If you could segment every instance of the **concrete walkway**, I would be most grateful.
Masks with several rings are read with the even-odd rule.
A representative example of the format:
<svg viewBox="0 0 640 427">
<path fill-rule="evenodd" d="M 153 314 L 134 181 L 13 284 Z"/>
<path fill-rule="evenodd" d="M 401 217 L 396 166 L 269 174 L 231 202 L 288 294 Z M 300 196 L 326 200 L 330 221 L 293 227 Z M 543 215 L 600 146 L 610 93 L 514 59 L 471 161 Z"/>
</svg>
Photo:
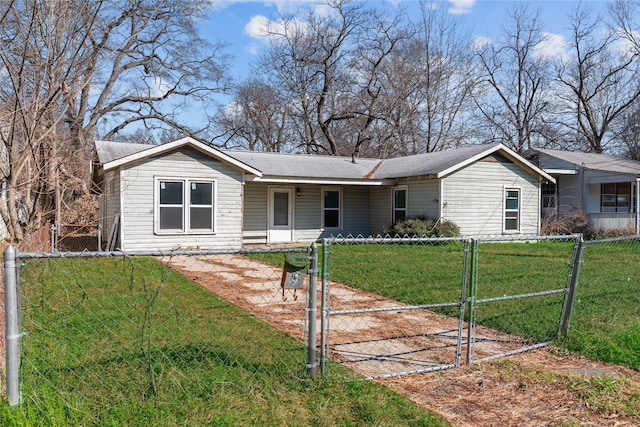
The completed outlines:
<svg viewBox="0 0 640 427">
<path fill-rule="evenodd" d="M 376 377 L 416 371 L 435 370 L 455 364 L 459 319 L 446 317 L 424 309 L 406 310 L 406 305 L 399 302 L 337 283 L 331 283 L 329 301 L 331 310 L 382 309 L 386 311 L 334 315 L 328 320 L 329 330 L 327 338 L 330 358 L 341 362 L 366 377 Z M 283 269 L 241 255 L 225 254 L 193 257 L 185 256 L 172 257 L 169 264 L 174 268 L 209 290 L 300 340 L 305 340 L 307 329 L 307 288 L 297 291 L 285 290 L 284 295 L 280 286 Z M 526 344 L 520 338 L 477 327 L 473 351 L 476 359 L 514 350 Z M 320 345 L 320 294 L 318 292 L 317 341 Z M 465 361 L 466 347 L 463 341 L 461 362 Z M 321 285 L 320 279 L 317 286 L 320 291 Z M 466 339 L 466 328 L 462 336 Z"/>
</svg>

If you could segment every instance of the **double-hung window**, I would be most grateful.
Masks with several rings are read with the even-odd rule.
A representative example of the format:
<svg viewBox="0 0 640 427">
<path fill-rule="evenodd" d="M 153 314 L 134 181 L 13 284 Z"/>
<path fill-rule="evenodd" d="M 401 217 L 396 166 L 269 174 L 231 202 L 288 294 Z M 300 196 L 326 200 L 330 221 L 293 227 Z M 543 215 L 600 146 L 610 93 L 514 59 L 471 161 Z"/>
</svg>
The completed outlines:
<svg viewBox="0 0 640 427">
<path fill-rule="evenodd" d="M 322 194 L 323 194 L 322 205 L 322 225 L 323 229 L 339 229 L 342 227 L 341 220 L 342 222 L 341 202 L 342 204 L 341 195 L 341 189 L 323 189 Z"/>
<path fill-rule="evenodd" d="M 633 212 L 632 206 L 632 187 L 631 183 L 628 182 L 624 183 L 613 183 L 601 184 L 601 212 L 615 212 L 624 213 Z"/>
<path fill-rule="evenodd" d="M 156 179 L 157 203 L 156 232 L 163 233 L 214 233 L 215 187 L 215 182 L 208 180 L 168 179 Z"/>
<path fill-rule="evenodd" d="M 505 189 L 504 210 L 504 231 L 518 231 L 520 228 L 520 189 L 507 188 Z"/>
<path fill-rule="evenodd" d="M 407 214 L 407 187 L 399 187 L 393 189 L 393 224 L 406 219 Z"/>
</svg>

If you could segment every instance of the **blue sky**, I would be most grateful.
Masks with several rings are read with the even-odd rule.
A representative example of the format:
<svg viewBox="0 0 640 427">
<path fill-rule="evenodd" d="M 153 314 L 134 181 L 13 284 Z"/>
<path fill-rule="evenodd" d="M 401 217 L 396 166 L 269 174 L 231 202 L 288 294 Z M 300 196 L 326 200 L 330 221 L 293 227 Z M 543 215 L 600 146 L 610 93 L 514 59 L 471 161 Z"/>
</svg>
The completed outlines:
<svg viewBox="0 0 640 427">
<path fill-rule="evenodd" d="M 312 7 L 314 1 L 300 0 L 212 0 L 213 10 L 208 19 L 201 27 L 204 36 L 213 40 L 218 39 L 228 44 L 228 53 L 232 55 L 232 72 L 235 77 L 245 78 L 248 70 L 247 64 L 251 62 L 266 40 L 258 36 L 260 25 L 267 19 L 276 19 L 278 11 L 292 12 L 299 8 Z M 449 12 L 459 16 L 474 37 L 483 38 L 495 38 L 499 33 L 507 13 L 514 1 L 478 0 L 449 0 L 441 3 Z M 551 43 L 546 47 L 554 52 L 560 52 L 568 30 L 568 14 L 578 5 L 578 1 L 548 1 L 526 1 L 531 7 L 541 9 L 545 31 L 549 33 Z M 387 8 L 402 6 L 417 10 L 419 3 L 415 0 L 368 0 L 371 5 L 380 5 L 384 3 Z M 583 1 L 583 3 L 602 14 L 606 13 L 606 4 L 611 1 L 599 0 Z"/>
</svg>

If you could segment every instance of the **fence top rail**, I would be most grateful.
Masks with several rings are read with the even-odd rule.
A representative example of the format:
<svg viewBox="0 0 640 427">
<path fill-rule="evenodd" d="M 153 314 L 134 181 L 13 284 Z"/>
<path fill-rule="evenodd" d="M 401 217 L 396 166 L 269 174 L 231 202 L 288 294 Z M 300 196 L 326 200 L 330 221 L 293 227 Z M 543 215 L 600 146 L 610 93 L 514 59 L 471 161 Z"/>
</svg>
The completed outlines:
<svg viewBox="0 0 640 427">
<path fill-rule="evenodd" d="M 496 235 L 474 236 L 466 236 L 446 238 L 429 237 L 389 236 L 371 236 L 367 237 L 361 236 L 333 236 L 321 239 L 317 243 L 327 244 L 338 243 L 360 243 L 383 244 L 408 243 L 424 243 L 461 242 L 469 242 L 473 240 L 480 242 L 507 242 L 552 240 L 575 241 L 581 239 L 583 234 L 560 235 Z"/>
<path fill-rule="evenodd" d="M 184 255 L 191 256 L 218 255 L 227 255 L 231 254 L 242 255 L 257 253 L 306 253 L 310 249 L 307 247 L 299 247 L 297 248 L 289 247 L 287 248 L 267 248 L 245 249 L 223 250 L 159 250 L 137 251 L 92 251 L 70 252 L 28 252 L 20 253 L 16 250 L 20 259 L 50 259 L 73 258 L 97 258 L 120 257 L 135 257 L 146 256 L 167 257 Z M 7 250 L 13 247 L 9 246 Z"/>
<path fill-rule="evenodd" d="M 626 236 L 611 238 L 604 239 L 590 240 L 585 241 L 585 244 L 597 244 L 614 243 L 629 242 L 640 241 L 640 235 L 635 235 L 631 236 Z"/>
<path fill-rule="evenodd" d="M 464 242 L 470 239 L 462 237 L 446 238 L 423 237 L 395 236 L 397 237 L 386 236 L 372 236 L 368 237 L 358 236 L 357 237 L 351 236 L 333 236 L 321 239 L 317 243 L 327 244 L 336 243 L 361 243 L 382 244 L 405 243 L 429 243 L 452 242 Z"/>
<path fill-rule="evenodd" d="M 522 241 L 526 242 L 531 241 L 557 240 L 568 241 L 577 241 L 584 236 L 580 233 L 575 234 L 561 235 L 533 235 L 535 234 L 527 235 L 496 235 L 478 236 L 471 238 L 481 243 L 484 242 L 515 242 Z"/>
</svg>

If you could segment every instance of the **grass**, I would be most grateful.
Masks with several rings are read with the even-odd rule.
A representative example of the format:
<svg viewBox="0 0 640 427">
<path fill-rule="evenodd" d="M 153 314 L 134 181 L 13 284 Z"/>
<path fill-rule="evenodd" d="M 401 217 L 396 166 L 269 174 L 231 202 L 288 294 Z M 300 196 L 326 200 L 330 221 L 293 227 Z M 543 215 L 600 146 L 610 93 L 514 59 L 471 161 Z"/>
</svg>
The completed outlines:
<svg viewBox="0 0 640 427">
<path fill-rule="evenodd" d="M 23 341 L 23 403 L 15 408 L 0 404 L 0 426 L 24 426 L 110 425 L 117 426 L 160 425 L 234 425 L 286 426 L 383 425 L 443 426 L 445 422 L 378 384 L 363 381 L 353 373 L 339 366 L 332 367 L 330 375 L 315 381 L 308 378 L 305 365 L 306 349 L 303 344 L 221 299 L 150 258 L 104 259 L 29 261 L 21 271 L 23 327 L 27 334 Z"/>
<path fill-rule="evenodd" d="M 564 300 L 564 294 L 515 300 L 505 300 L 478 304 L 477 323 L 540 342 L 553 341 L 560 346 L 594 359 L 624 365 L 640 371 L 640 303 L 638 242 L 609 243 L 589 242 L 586 247 L 569 335 L 564 339 L 559 338 L 558 331 Z M 429 304 L 456 301 L 460 299 L 463 276 L 464 244 L 455 242 L 435 245 L 388 244 L 330 245 L 328 272 L 331 280 L 372 292 L 409 304 Z M 569 278 L 573 247 L 573 241 L 540 241 L 527 243 L 480 243 L 478 249 L 478 275 L 476 297 L 480 299 L 524 294 L 565 288 Z M 267 253 L 261 257 L 275 263 L 282 261 Z M 457 309 L 447 309 L 445 314 L 458 315 Z"/>
<path fill-rule="evenodd" d="M 640 371 L 640 287 L 638 283 L 640 266 L 638 262 L 638 244 L 629 242 L 622 244 L 592 242 L 586 247 L 577 296 L 575 314 L 572 322 L 574 326 L 564 345 L 569 349 L 592 358 L 629 366 Z"/>
</svg>

